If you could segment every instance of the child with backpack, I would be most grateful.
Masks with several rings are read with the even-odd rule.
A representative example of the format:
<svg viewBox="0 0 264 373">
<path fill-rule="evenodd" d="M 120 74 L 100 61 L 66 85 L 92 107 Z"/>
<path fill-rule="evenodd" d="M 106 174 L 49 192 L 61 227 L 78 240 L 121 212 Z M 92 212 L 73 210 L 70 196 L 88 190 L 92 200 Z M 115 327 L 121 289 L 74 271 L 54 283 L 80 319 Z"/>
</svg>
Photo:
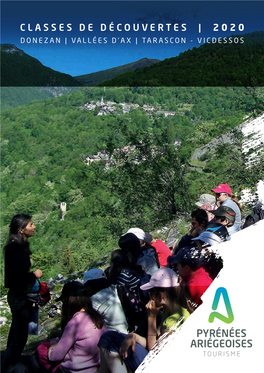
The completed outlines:
<svg viewBox="0 0 264 373">
<path fill-rule="evenodd" d="M 148 292 L 143 292 L 140 288 L 140 286 L 149 281 L 150 276 L 146 274 L 142 267 L 136 264 L 130 252 L 126 250 L 113 250 L 111 257 L 111 263 L 108 276 L 108 279 L 111 284 L 116 284 L 117 288 L 117 292 L 126 316 L 128 324 L 128 330 L 133 331 L 140 323 L 146 315 L 145 304 L 148 302 L 149 298 Z"/>
<path fill-rule="evenodd" d="M 103 334 L 99 341 L 98 345 L 100 348 L 100 359 L 101 363 L 99 373 L 118 373 L 135 372 L 138 367 L 147 355 L 149 350 L 153 348 L 159 337 L 173 328 L 176 328 L 184 322 L 189 315 L 188 311 L 182 307 L 180 302 L 181 294 L 181 289 L 178 276 L 171 268 L 160 268 L 152 275 L 150 281 L 141 287 L 141 290 L 148 290 L 152 299 L 148 303 L 146 306 L 148 317 L 148 333 L 146 338 L 136 333 L 131 333 L 127 335 L 114 332 L 107 332 Z M 157 328 L 157 316 L 162 308 L 163 310 L 163 321 Z"/>
</svg>

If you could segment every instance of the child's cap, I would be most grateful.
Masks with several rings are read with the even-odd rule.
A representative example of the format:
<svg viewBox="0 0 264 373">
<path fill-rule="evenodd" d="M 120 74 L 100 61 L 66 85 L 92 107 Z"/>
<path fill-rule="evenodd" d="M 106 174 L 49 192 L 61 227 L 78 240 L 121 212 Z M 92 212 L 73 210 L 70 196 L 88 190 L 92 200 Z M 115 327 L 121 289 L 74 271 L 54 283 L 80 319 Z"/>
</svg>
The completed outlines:
<svg viewBox="0 0 264 373">
<path fill-rule="evenodd" d="M 179 286 L 178 277 L 178 276 L 172 269 L 168 268 L 159 268 L 159 269 L 155 271 L 151 277 L 149 282 L 139 287 L 143 290 L 147 290 L 151 289 L 155 287 L 167 288 L 171 287 L 175 287 Z"/>
</svg>

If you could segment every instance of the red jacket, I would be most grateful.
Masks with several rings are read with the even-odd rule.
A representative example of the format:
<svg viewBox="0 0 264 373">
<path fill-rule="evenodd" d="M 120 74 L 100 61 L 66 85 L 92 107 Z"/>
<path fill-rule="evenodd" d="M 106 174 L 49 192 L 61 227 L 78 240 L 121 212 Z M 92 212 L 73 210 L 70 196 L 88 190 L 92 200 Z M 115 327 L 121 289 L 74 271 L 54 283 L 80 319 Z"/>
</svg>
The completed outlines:
<svg viewBox="0 0 264 373">
<path fill-rule="evenodd" d="M 167 264 L 167 260 L 168 256 L 171 256 L 172 254 L 169 248 L 164 242 L 159 239 L 152 243 L 151 242 L 151 246 L 154 247 L 157 253 L 159 259 L 160 265 L 160 267 L 165 267 Z"/>
<path fill-rule="evenodd" d="M 189 276 L 185 279 L 190 292 L 192 298 L 195 303 L 199 305 L 202 303 L 201 297 L 202 295 L 210 285 L 213 281 L 210 277 L 208 273 L 203 269 L 205 268 L 200 268 L 194 272 Z"/>
</svg>

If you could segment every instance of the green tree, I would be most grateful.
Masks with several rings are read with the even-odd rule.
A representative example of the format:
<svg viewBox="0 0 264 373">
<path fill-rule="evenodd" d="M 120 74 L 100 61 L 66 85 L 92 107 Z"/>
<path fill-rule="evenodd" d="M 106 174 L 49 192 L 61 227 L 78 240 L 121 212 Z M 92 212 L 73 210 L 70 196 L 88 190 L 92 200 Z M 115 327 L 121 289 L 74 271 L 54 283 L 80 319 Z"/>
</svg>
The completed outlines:
<svg viewBox="0 0 264 373">
<path fill-rule="evenodd" d="M 174 144 L 175 139 L 176 137 L 176 133 L 175 128 L 172 122 L 169 122 L 167 129 L 167 138 L 168 144 Z"/>
<path fill-rule="evenodd" d="M 72 256 L 72 251 L 68 245 L 66 245 L 62 253 L 62 265 L 63 271 L 65 275 L 73 273 L 75 270 L 75 265 L 73 255 Z"/>
<path fill-rule="evenodd" d="M 134 145 L 135 149 L 128 152 L 119 152 L 115 153 L 110 166 L 110 171 L 108 175 L 111 181 L 111 187 L 113 192 L 119 196 L 120 202 L 119 207 L 123 208 L 125 214 L 129 215 L 130 220 L 133 220 L 135 224 L 140 222 L 145 225 L 167 221 L 180 212 L 188 210 L 190 201 L 188 194 L 188 183 L 186 179 L 186 175 L 187 167 L 180 160 L 179 154 L 175 148 L 163 143 L 162 139 L 155 137 L 150 130 L 149 132 L 130 134 L 130 139 L 129 143 Z M 128 135 L 129 129 L 125 126 L 121 129 Z"/>
</svg>

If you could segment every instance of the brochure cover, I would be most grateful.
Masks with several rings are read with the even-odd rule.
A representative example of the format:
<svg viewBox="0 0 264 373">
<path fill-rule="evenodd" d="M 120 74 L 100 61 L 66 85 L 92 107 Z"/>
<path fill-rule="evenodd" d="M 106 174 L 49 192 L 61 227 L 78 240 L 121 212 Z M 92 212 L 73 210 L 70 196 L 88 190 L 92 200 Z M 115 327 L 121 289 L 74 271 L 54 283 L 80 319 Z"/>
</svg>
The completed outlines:
<svg viewBox="0 0 264 373">
<path fill-rule="evenodd" d="M 225 70 L 221 65 L 228 57 L 230 44 L 238 49 L 247 43 L 247 35 L 263 31 L 264 1 L 79 1 L 1 1 L 1 44 L 10 44 L 10 50 L 18 48 L 54 71 L 65 74 L 75 79 L 67 81 L 66 86 L 78 86 L 83 76 L 141 61 L 155 63 L 178 56 L 201 46 L 221 45 L 223 53 L 219 63 L 223 77 L 222 84 L 214 74 L 205 85 L 212 86 L 262 86 L 262 79 L 257 73 L 263 69 L 263 48 L 262 52 L 262 62 L 253 69 L 246 72 L 243 64 L 243 74 L 228 82 L 224 80 Z M 224 261 L 224 268 L 203 296 L 203 303 L 176 332 L 162 339 L 155 350 L 151 351 L 137 372 L 176 372 L 180 370 L 201 370 L 205 373 L 252 369 L 261 366 L 263 323 L 260 316 L 262 300 L 259 287 L 262 283 L 263 241 L 261 234 L 264 227 L 264 220 L 234 235 L 231 241 L 221 244 L 221 255 Z M 124 80 L 110 82 L 109 86 L 122 85 L 134 86 L 138 80 L 139 85 L 174 86 L 174 76 L 161 70 L 160 76 L 154 72 L 151 77 L 138 76 L 139 71 L 135 70 L 129 77 L 125 76 Z M 2 86 L 36 86 L 40 85 L 18 79 L 6 84 L 2 74 Z M 197 75 L 191 79 L 184 75 L 187 87 L 199 86 L 203 79 L 203 66 L 201 66 L 200 78 L 196 80 Z M 54 79 L 46 84 L 50 86 L 58 86 Z M 263 115 L 259 121 L 259 127 L 264 127 Z M 235 59 L 229 59 L 229 64 L 236 63 Z M 112 79 L 117 76 L 112 72 Z M 192 72 L 190 67 L 189 76 Z"/>
</svg>

